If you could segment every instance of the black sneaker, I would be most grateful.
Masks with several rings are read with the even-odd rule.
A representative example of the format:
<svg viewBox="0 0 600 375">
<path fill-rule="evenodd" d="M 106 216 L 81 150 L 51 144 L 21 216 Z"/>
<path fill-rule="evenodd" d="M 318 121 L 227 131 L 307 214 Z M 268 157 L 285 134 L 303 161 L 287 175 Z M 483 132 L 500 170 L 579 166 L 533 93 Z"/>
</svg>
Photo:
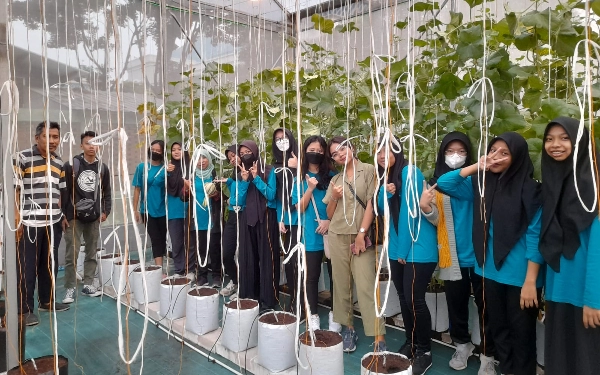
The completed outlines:
<svg viewBox="0 0 600 375">
<path fill-rule="evenodd" d="M 34 326 L 39 324 L 39 320 L 37 316 L 33 313 L 25 313 L 23 315 L 25 322 L 26 326 Z"/>
<path fill-rule="evenodd" d="M 398 353 L 405 356 L 407 359 L 412 360 L 414 356 L 413 354 L 412 343 L 407 341 L 406 341 L 399 350 Z"/>
<path fill-rule="evenodd" d="M 56 302 L 54 307 L 51 303 L 39 304 L 38 308 L 40 312 L 41 311 L 52 311 L 54 308 L 56 312 L 65 311 L 69 309 L 69 305 L 67 304 L 60 303 Z"/>
<path fill-rule="evenodd" d="M 413 361 L 412 366 L 413 375 L 420 375 L 425 374 L 428 369 L 432 366 L 432 359 L 431 354 L 432 353 L 428 352 L 427 353 L 416 356 Z"/>
</svg>

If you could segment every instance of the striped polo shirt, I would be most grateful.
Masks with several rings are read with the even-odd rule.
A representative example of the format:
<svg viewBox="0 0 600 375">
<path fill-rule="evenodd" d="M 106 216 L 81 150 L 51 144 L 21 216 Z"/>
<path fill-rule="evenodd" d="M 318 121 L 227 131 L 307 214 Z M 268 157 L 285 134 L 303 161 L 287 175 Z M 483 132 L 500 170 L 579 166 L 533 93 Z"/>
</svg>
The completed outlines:
<svg viewBox="0 0 600 375">
<path fill-rule="evenodd" d="M 21 214 L 23 224 L 32 227 L 41 227 L 50 225 L 59 221 L 62 217 L 62 213 L 60 207 L 60 201 L 61 189 L 66 189 L 65 174 L 63 168 L 63 162 L 57 154 L 51 153 L 50 170 L 50 176 L 48 176 L 48 170 L 47 159 L 40 154 L 38 147 L 35 144 L 32 148 L 19 152 L 14 163 L 17 179 L 16 185 L 20 188 L 22 205 Z"/>
</svg>

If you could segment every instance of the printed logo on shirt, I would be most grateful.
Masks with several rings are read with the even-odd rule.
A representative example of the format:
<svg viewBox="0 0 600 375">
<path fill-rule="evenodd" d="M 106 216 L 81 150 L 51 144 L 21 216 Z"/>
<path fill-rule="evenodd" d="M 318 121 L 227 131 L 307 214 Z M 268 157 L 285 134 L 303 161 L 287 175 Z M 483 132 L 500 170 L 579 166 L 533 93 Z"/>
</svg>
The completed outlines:
<svg viewBox="0 0 600 375">
<path fill-rule="evenodd" d="M 91 170 L 85 170 L 80 173 L 78 180 L 78 185 L 81 190 L 85 192 L 95 192 L 97 174 Z"/>
</svg>

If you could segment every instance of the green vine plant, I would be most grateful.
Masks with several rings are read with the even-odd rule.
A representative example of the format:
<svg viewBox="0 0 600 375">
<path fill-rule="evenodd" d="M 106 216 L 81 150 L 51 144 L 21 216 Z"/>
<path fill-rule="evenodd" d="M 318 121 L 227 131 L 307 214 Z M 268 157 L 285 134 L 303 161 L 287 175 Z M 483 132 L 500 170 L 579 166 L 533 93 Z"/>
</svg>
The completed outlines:
<svg viewBox="0 0 600 375">
<path fill-rule="evenodd" d="M 508 131 L 515 131 L 526 137 L 539 179 L 543 131 L 550 120 L 561 115 L 579 118 L 576 93 L 582 91 L 586 44 L 580 43 L 579 68 L 573 71 L 572 62 L 577 43 L 585 38 L 584 3 L 570 0 L 553 8 L 541 9 L 543 1 L 533 2 L 529 10 L 521 13 L 509 12 L 502 19 L 492 16 L 489 9 L 465 22 L 463 13 L 450 13 L 450 22 L 444 23 L 435 17 L 419 27 L 422 37 L 412 41 L 418 52 L 414 67 L 416 110 L 414 121 L 416 133 L 430 140 L 426 142 L 417 139 L 417 164 L 426 176 L 432 174 L 439 140 L 448 132 L 457 130 L 467 133 L 476 146 L 482 136 L 480 129 L 480 107 L 482 96 L 480 90 L 470 97 L 466 94 L 475 81 L 483 77 L 483 58 L 487 56 L 485 76 L 492 82 L 494 103 L 492 107 L 491 89 L 486 93 L 488 117 L 494 107 L 494 121 L 489 130 L 492 136 Z M 163 110 L 158 113 L 156 103 L 150 102 L 138 107 L 139 112 L 147 116 L 149 123 L 139 130 L 162 136 L 164 119 L 168 141 L 181 140 L 181 119 L 186 123 L 185 137 L 192 134 L 195 142 L 207 142 L 215 146 L 229 144 L 235 140 L 265 138 L 268 154 L 272 130 L 282 126 L 296 130 L 297 124 L 295 65 L 289 61 L 281 67 L 263 70 L 251 79 L 236 85 L 218 85 L 220 75 L 234 74 L 234 67 L 229 64 L 208 63 L 203 73 L 185 72 L 181 80 L 168 83 L 178 95 L 169 96 Z M 318 45 L 288 41 L 288 48 L 301 48 L 306 67 L 300 69 L 300 111 L 302 138 L 316 134 L 329 138 L 335 135 L 358 136 L 361 141 L 355 142 L 360 160 L 373 162 L 375 116 L 386 108 L 378 107 L 372 98 L 371 58 L 357 62 L 354 68 L 347 71 L 341 56 Z M 407 60 L 403 59 L 385 62 L 385 67 L 378 72 L 380 91 L 388 85 L 393 92 L 389 110 L 390 126 L 396 136 L 406 135 L 409 104 L 406 91 Z M 354 22 L 333 28 L 333 22 L 315 14 L 312 19 L 316 29 L 327 34 L 358 31 Z M 594 111 L 600 109 L 600 84 L 595 73 L 591 88 Z M 428 12 L 439 7 L 437 3 L 416 3 L 410 12 Z M 480 0 L 468 0 L 471 14 L 481 13 Z M 595 0 L 590 4 L 596 20 L 600 14 L 600 0 Z M 395 24 L 400 35 L 409 23 L 405 20 Z M 599 34 L 590 27 L 590 39 L 600 44 Z M 592 61 L 592 69 L 596 72 L 600 68 L 597 61 Z M 485 32 L 487 45 L 482 44 Z"/>
</svg>

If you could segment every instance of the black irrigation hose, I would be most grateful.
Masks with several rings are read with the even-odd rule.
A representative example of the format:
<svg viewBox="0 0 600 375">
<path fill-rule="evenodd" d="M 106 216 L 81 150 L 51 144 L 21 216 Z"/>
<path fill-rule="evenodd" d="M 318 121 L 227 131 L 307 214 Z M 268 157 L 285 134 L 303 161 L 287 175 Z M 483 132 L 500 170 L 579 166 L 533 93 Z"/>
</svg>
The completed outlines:
<svg viewBox="0 0 600 375">
<path fill-rule="evenodd" d="M 254 319 L 252 325 L 251 325 L 249 334 L 246 347 L 248 347 L 250 338 L 251 338 L 252 327 L 253 327 L 256 320 L 258 318 L 262 315 L 258 314 Z M 244 362 L 244 374 L 247 374 L 247 354 L 248 350 L 245 351 Z M 263 315 L 267 312 L 275 312 L 275 310 L 273 309 L 268 309 L 264 311 L 263 310 Z"/>
</svg>

